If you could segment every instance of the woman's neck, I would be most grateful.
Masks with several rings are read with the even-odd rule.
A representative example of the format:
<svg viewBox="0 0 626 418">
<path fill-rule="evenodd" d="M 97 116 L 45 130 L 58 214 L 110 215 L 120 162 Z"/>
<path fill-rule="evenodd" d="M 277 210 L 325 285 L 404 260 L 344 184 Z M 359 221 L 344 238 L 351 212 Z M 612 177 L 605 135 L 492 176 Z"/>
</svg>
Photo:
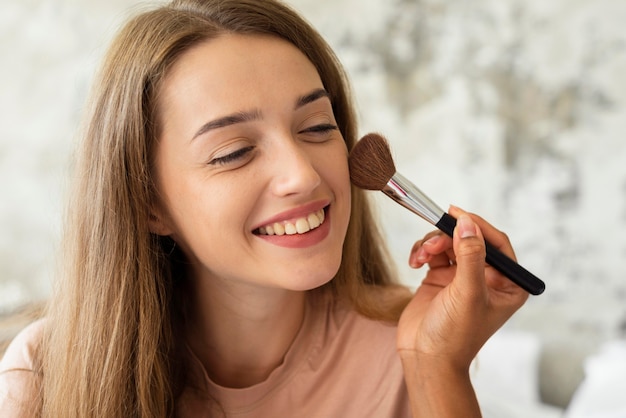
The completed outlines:
<svg viewBox="0 0 626 418">
<path fill-rule="evenodd" d="M 210 378 L 219 385 L 234 388 L 248 387 L 266 380 L 270 373 L 282 364 L 284 357 L 299 331 L 303 321 L 306 297 L 306 293 L 277 289 L 261 288 L 245 284 L 236 286 L 230 284 L 227 288 L 204 281 L 194 289 L 194 308 L 188 328 L 188 340 L 194 353 L 203 364 Z"/>
</svg>

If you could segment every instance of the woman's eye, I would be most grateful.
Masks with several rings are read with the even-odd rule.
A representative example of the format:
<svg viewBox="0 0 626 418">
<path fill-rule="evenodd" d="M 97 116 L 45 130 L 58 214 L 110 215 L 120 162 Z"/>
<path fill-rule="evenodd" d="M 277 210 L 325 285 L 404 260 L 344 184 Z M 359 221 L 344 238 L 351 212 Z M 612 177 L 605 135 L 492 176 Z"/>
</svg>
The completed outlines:
<svg viewBox="0 0 626 418">
<path fill-rule="evenodd" d="M 307 134 L 320 135 L 329 134 L 330 132 L 337 131 L 338 127 L 333 124 L 325 123 L 311 126 L 300 131 L 301 134 Z"/>
<path fill-rule="evenodd" d="M 211 165 L 225 165 L 240 160 L 250 153 L 254 148 L 254 146 L 249 146 L 242 148 L 223 156 L 214 158 L 208 162 Z"/>
</svg>

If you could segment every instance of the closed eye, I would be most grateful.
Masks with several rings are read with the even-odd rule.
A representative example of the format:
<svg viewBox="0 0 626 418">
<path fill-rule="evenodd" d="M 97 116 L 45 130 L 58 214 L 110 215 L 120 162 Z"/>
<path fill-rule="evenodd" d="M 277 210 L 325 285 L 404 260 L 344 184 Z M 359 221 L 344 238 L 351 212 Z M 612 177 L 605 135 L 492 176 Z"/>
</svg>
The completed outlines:
<svg viewBox="0 0 626 418">
<path fill-rule="evenodd" d="M 301 133 L 325 133 L 331 131 L 336 130 L 339 128 L 335 125 L 331 124 L 318 124 L 320 125 L 315 125 L 308 128 L 302 130 Z"/>
<path fill-rule="evenodd" d="M 250 153 L 254 148 L 254 146 L 248 146 L 237 150 L 233 152 L 223 156 L 214 158 L 208 162 L 211 165 L 225 165 L 240 160 Z"/>
</svg>

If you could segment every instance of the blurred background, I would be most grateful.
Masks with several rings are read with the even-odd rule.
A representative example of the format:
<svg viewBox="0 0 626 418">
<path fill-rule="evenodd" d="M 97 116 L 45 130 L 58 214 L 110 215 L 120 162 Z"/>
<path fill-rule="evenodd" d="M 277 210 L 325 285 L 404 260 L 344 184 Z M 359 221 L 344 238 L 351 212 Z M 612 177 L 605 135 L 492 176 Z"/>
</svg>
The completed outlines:
<svg viewBox="0 0 626 418">
<path fill-rule="evenodd" d="M 624 340 L 626 332 L 626 202 L 626 51 L 626 2 L 617 0 L 289 0 L 291 4 L 319 29 L 336 51 L 350 75 L 359 113 L 361 134 L 377 130 L 390 140 L 397 168 L 444 208 L 451 203 L 481 215 L 509 235 L 521 263 L 547 283 L 546 293 L 532 298 L 487 348 L 475 379 L 486 408 L 492 408 L 493 416 L 626 416 L 624 404 L 615 403 L 617 415 L 600 415 L 613 401 L 606 397 L 616 382 L 615 369 L 626 375 Z M 158 2 L 119 0 L 0 0 L 0 193 L 0 313 L 5 315 L 30 302 L 47 298 L 54 273 L 71 160 L 81 116 L 94 72 L 112 35 L 127 17 Z M 412 243 L 432 228 L 426 222 L 375 193 L 390 246 L 406 283 L 417 287 L 424 273 L 407 268 L 407 259 Z M 516 402 L 529 406 L 522 415 L 504 409 Z"/>
</svg>

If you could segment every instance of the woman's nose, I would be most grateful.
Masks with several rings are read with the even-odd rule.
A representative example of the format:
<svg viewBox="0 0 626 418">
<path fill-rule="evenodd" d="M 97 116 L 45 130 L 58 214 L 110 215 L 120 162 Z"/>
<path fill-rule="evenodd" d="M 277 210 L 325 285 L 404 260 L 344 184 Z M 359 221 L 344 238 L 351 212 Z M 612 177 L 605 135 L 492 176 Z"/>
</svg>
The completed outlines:
<svg viewBox="0 0 626 418">
<path fill-rule="evenodd" d="M 292 139 L 288 141 L 280 141 L 274 148 L 272 162 L 274 166 L 272 172 L 274 173 L 271 183 L 271 189 L 274 194 L 280 196 L 286 196 L 294 194 L 306 194 L 311 192 L 321 184 L 321 178 L 315 167 L 312 155 L 306 150 L 306 144 L 299 143 Z"/>
</svg>

